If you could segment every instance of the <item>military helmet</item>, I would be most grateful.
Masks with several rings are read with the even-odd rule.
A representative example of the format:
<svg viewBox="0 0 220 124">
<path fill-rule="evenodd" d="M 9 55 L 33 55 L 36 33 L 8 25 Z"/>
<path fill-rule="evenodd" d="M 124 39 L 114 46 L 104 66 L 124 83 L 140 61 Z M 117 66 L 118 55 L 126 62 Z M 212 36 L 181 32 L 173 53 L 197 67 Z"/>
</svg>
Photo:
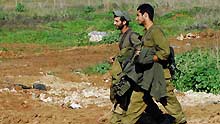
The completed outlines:
<svg viewBox="0 0 220 124">
<path fill-rule="evenodd" d="M 113 14 L 118 17 L 123 17 L 127 20 L 125 21 L 131 21 L 131 20 L 128 13 L 124 11 L 119 10 L 115 10 L 114 12 L 113 10 Z"/>
</svg>

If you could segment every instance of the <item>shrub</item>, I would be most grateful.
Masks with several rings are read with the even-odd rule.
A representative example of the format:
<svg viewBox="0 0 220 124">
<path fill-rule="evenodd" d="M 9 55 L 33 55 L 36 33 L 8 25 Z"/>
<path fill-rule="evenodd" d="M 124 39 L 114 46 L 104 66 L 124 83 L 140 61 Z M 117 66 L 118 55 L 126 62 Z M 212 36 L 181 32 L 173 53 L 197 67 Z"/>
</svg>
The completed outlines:
<svg viewBox="0 0 220 124">
<path fill-rule="evenodd" d="M 104 39 L 100 42 L 106 44 L 111 44 L 117 42 L 119 37 L 119 33 L 117 31 L 113 31 L 115 32 L 109 33 L 110 34 L 102 38 Z"/>
<path fill-rule="evenodd" d="M 84 8 L 84 12 L 87 13 L 94 12 L 96 9 L 94 7 L 90 6 L 85 6 Z"/>
<path fill-rule="evenodd" d="M 7 18 L 7 14 L 3 12 L 0 11 L 0 22 L 2 20 L 6 20 Z"/>
<path fill-rule="evenodd" d="M 8 51 L 8 48 L 2 47 L 0 47 L 0 51 Z"/>
<path fill-rule="evenodd" d="M 110 70 L 111 65 L 107 62 L 105 60 L 104 62 L 97 64 L 93 66 L 91 66 L 83 70 L 84 73 L 89 74 L 98 74 L 96 73 L 100 74 L 104 74 L 109 70 Z"/>
<path fill-rule="evenodd" d="M 202 51 L 197 49 L 180 55 L 177 55 L 176 58 L 177 66 L 181 72 L 175 77 L 173 81 L 177 88 L 177 89 L 184 90 L 189 90 L 191 89 L 195 91 L 199 91 L 215 93 L 220 93 L 220 68 L 218 67 L 219 59 L 219 55 L 215 54 L 216 53 L 210 50 L 206 50 Z"/>
<path fill-rule="evenodd" d="M 21 3 L 17 3 L 16 8 L 16 12 L 24 12 L 25 10 L 25 6 Z"/>
</svg>

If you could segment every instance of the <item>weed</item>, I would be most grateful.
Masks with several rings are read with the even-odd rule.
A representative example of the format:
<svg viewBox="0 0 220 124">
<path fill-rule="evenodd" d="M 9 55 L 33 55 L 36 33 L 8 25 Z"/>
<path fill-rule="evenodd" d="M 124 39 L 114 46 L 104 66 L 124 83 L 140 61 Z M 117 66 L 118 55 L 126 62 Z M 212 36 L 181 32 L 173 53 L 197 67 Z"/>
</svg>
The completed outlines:
<svg viewBox="0 0 220 124">
<path fill-rule="evenodd" d="M 0 47 L 0 51 L 8 51 L 8 48 L 2 47 Z"/>
<path fill-rule="evenodd" d="M 97 64 L 93 66 L 88 67 L 82 71 L 85 73 L 88 74 L 104 74 L 109 70 L 110 70 L 111 65 L 107 62 L 105 60 L 104 62 Z"/>
<path fill-rule="evenodd" d="M 0 21 L 3 20 L 7 20 L 7 14 L 4 12 L 0 11 Z"/>
<path fill-rule="evenodd" d="M 91 6 L 85 6 L 84 9 L 85 14 L 86 13 L 90 13 L 95 11 L 95 8 Z"/>
<path fill-rule="evenodd" d="M 24 4 L 20 3 L 17 3 L 16 8 L 16 12 L 24 12 L 25 11 L 25 7 Z"/>
<path fill-rule="evenodd" d="M 210 50 L 205 50 L 198 49 L 179 55 L 177 55 L 176 59 L 178 68 L 181 71 L 178 76 L 177 75 L 173 81 L 177 88 L 183 90 L 189 90 L 191 89 L 195 91 L 199 91 L 215 93 L 217 94 L 220 93 L 220 78 L 219 80 L 220 75 L 220 71 L 216 62 L 218 57 L 217 58 L 217 54 L 215 54 Z"/>
<path fill-rule="evenodd" d="M 59 9 L 54 9 L 54 3 L 49 2 L 45 2 L 39 1 L 40 5 L 32 5 L 32 2 L 23 1 L 17 4 L 18 11 L 23 11 L 22 13 L 18 13 L 13 11 L 6 12 L 5 10 L 0 11 L 0 24 L 6 25 L 2 28 L 1 26 L 0 42 L 15 42 L 28 43 L 49 44 L 54 45 L 58 44 L 64 46 L 72 46 L 93 45 L 98 43 L 89 43 L 87 34 L 92 31 L 102 31 L 106 32 L 110 34 L 109 36 L 105 37 L 101 43 L 112 43 L 117 41 L 119 32 L 114 30 L 116 30 L 113 24 L 113 18 L 111 4 L 112 2 L 107 3 L 103 1 L 96 2 L 100 5 L 104 6 L 104 11 L 96 8 L 95 2 L 88 4 L 84 4 L 85 6 L 73 6 L 74 0 L 69 0 L 70 5 L 65 7 L 57 2 L 55 7 L 63 6 Z M 202 6 L 182 7 L 177 9 L 177 6 L 171 6 L 179 2 L 175 1 L 171 2 L 165 3 L 167 2 L 160 1 L 155 9 L 159 10 L 162 5 L 167 5 L 169 11 L 165 11 L 162 16 L 156 15 L 155 20 L 155 24 L 160 25 L 165 33 L 168 37 L 172 36 L 176 36 L 182 33 L 193 31 L 198 31 L 202 30 L 204 26 L 199 26 L 204 24 L 206 27 L 211 26 L 211 28 L 218 29 L 220 28 L 219 23 L 219 17 L 217 16 L 220 10 L 215 8 L 210 8 Z M 114 4 L 121 6 L 122 4 L 129 8 L 129 5 L 133 6 L 138 4 L 138 1 L 119 1 Z M 131 21 L 130 25 L 134 31 L 139 32 L 143 32 L 143 27 L 139 26 L 135 21 Z M 135 14 L 136 10 L 130 11 L 130 8 L 129 12 L 132 16 L 132 20 L 135 20 Z M 175 10 L 170 10 L 170 6 L 176 8 Z M 191 3 L 188 2 L 182 2 L 187 5 Z M 153 6 L 156 1 L 152 0 Z M 24 11 L 27 7 L 29 11 Z M 211 5 L 210 1 L 207 3 Z M 63 0 L 64 3 L 67 0 Z"/>
<path fill-rule="evenodd" d="M 103 38 L 102 42 L 101 43 L 107 44 L 111 44 L 117 42 L 119 37 L 119 32 L 115 31 L 111 33 L 108 33 L 110 34 L 104 37 Z"/>
</svg>

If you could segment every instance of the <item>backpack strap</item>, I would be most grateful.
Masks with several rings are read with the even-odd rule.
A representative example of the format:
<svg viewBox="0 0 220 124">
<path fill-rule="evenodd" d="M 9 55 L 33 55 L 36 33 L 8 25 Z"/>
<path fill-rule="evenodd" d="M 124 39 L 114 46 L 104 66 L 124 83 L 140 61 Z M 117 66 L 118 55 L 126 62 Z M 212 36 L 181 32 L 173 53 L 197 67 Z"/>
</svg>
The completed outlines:
<svg viewBox="0 0 220 124">
<path fill-rule="evenodd" d="M 133 47 L 134 44 L 131 39 L 131 36 L 134 34 L 138 35 L 138 39 L 142 42 L 143 45 L 143 42 L 141 41 L 142 37 L 140 34 L 132 31 L 129 35 L 129 42 Z"/>
</svg>

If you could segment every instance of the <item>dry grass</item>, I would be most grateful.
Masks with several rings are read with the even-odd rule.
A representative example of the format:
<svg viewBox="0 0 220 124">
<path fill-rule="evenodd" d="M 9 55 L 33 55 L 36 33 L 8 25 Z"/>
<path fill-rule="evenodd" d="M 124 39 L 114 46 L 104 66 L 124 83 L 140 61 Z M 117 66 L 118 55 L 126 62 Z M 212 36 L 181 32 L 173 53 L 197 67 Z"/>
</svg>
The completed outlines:
<svg viewBox="0 0 220 124">
<path fill-rule="evenodd" d="M 1 0 L 0 3 L 0 5 L 5 7 L 7 8 L 11 8 L 15 7 L 16 3 L 19 2 L 20 2 L 24 4 L 29 7 L 38 8 L 50 7 L 59 8 L 71 7 L 82 6 L 94 6 L 103 5 L 106 7 L 110 6 L 112 4 L 117 4 L 118 6 L 122 6 L 125 4 L 131 6 L 138 6 L 139 4 L 148 2 L 160 8 L 161 7 L 163 7 L 175 9 L 184 8 L 191 8 L 196 6 L 203 7 L 212 7 L 216 8 L 220 7 L 220 1 L 218 0 L 186 0 L 182 1 L 178 0 L 147 0 L 149 1 L 143 0 L 125 0 L 121 1 L 115 0 Z"/>
<path fill-rule="evenodd" d="M 117 0 L 0 0 L 0 7 L 4 10 L 14 10 L 16 3 L 20 2 L 21 3 L 25 5 L 30 11 L 36 10 L 40 11 L 40 13 L 47 11 L 50 9 L 56 10 L 58 9 L 62 9 L 72 7 L 93 6 L 98 7 L 98 6 L 103 8 L 103 9 L 107 11 L 110 9 L 117 7 L 124 9 L 131 10 L 135 10 L 136 8 L 139 4 L 148 2 L 152 4 L 157 8 L 157 12 L 162 14 L 168 12 L 166 11 L 170 11 L 178 9 L 184 9 L 188 8 L 188 9 L 196 6 L 198 7 L 219 8 L 220 6 L 220 1 L 218 0 L 186 0 L 182 1 L 178 0 L 147 0 L 149 1 L 143 0 L 125 0 L 121 1 Z"/>
</svg>

